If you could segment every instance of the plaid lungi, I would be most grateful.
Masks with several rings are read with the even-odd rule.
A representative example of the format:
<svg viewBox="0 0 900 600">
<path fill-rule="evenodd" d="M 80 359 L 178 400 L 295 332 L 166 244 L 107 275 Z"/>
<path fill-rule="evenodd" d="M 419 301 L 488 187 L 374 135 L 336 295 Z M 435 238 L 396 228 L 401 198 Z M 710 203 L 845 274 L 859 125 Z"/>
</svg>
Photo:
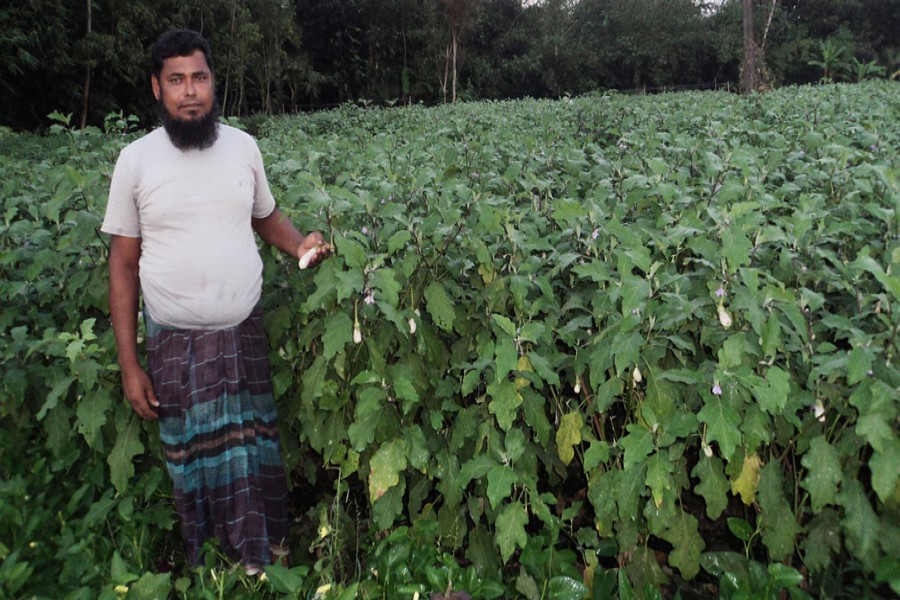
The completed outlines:
<svg viewBox="0 0 900 600">
<path fill-rule="evenodd" d="M 268 343 L 262 323 L 262 311 L 258 306 L 247 319 L 236 327 L 214 331 L 170 329 L 155 323 L 145 313 L 149 370 L 158 402 L 159 427 L 168 471 L 174 483 L 174 497 L 189 562 L 197 566 L 201 547 L 206 540 L 216 537 L 220 547 L 229 558 L 249 568 L 259 568 L 271 562 L 271 555 L 286 554 L 288 531 L 288 500 L 285 473 L 279 450 L 279 441 L 268 357 Z"/>
</svg>

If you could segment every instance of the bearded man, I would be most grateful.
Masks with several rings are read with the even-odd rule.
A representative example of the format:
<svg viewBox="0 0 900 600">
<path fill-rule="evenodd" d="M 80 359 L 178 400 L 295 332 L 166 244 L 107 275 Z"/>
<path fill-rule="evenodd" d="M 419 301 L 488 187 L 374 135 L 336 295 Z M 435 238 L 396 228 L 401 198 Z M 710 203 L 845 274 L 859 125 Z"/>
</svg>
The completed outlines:
<svg viewBox="0 0 900 600">
<path fill-rule="evenodd" d="M 110 308 L 124 393 L 136 413 L 145 420 L 157 419 L 189 563 L 197 566 L 204 541 L 215 538 L 226 555 L 252 574 L 287 555 L 288 522 L 287 485 L 280 453 L 266 338 L 261 308 L 262 265 L 253 231 L 266 242 L 297 258 L 311 252 L 313 266 L 332 252 L 318 231 L 302 236 L 275 206 L 256 141 L 246 133 L 220 123 L 214 87 L 212 55 L 207 41 L 197 32 L 176 29 L 162 35 L 152 49 L 151 84 L 163 125 L 123 149 L 116 163 L 102 230 L 109 235 Z M 143 299 L 148 369 L 141 368 L 137 350 L 138 297 Z"/>
</svg>

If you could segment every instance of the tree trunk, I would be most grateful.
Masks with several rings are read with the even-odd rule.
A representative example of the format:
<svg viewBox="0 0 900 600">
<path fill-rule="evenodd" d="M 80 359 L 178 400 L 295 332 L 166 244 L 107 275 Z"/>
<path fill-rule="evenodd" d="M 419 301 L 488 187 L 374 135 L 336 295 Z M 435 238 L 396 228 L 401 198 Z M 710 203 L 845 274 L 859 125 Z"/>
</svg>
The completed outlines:
<svg viewBox="0 0 900 600">
<path fill-rule="evenodd" d="M 451 50 L 449 44 L 445 50 L 444 65 L 444 72 L 443 77 L 440 81 L 443 99 L 443 103 L 447 103 L 447 87 L 449 72 L 450 60 L 450 56 Z"/>
<path fill-rule="evenodd" d="M 742 93 L 748 94 L 758 89 L 758 82 L 756 58 L 756 46 L 754 40 L 753 15 L 753 0 L 742 0 L 743 14 L 743 41 L 744 61 L 742 75 Z"/>
<path fill-rule="evenodd" d="M 92 67 L 89 61 L 85 68 L 85 76 L 82 97 L 82 111 L 80 123 L 80 129 L 86 128 L 88 115 Z M 86 37 L 89 38 L 92 32 L 92 0 L 86 0 L 87 18 L 87 28 Z"/>
<path fill-rule="evenodd" d="M 453 68 L 452 77 L 452 102 L 455 103 L 457 99 L 457 55 L 458 41 L 456 32 L 453 32 L 452 39 L 452 70 Z"/>
</svg>

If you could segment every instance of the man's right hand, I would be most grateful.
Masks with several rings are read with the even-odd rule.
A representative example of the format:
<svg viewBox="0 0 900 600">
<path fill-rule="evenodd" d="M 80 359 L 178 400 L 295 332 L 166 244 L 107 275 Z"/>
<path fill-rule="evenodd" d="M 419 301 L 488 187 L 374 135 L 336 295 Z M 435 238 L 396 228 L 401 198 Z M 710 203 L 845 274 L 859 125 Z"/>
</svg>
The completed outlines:
<svg viewBox="0 0 900 600">
<path fill-rule="evenodd" d="M 156 410 L 159 404 L 153 390 L 152 383 L 145 370 L 140 367 L 134 367 L 122 370 L 122 380 L 123 388 L 126 398 L 136 413 L 145 420 L 156 420 L 158 416 Z"/>
</svg>

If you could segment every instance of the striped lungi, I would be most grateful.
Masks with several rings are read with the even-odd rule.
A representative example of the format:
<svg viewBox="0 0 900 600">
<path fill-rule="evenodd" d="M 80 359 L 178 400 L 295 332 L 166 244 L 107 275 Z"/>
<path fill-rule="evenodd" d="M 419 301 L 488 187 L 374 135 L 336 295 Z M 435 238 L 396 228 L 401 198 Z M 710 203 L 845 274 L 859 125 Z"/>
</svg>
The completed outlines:
<svg viewBox="0 0 900 600">
<path fill-rule="evenodd" d="M 155 323 L 145 314 L 150 375 L 159 404 L 159 427 L 168 471 L 174 483 L 174 497 L 189 562 L 197 566 L 203 542 L 214 537 L 226 555 L 246 568 L 256 570 L 272 561 L 272 556 L 286 555 L 288 531 L 288 500 L 285 473 L 279 450 L 279 441 L 268 357 L 268 344 L 262 321 L 262 311 L 258 306 L 245 321 L 235 327 L 215 331 L 170 329 Z"/>
</svg>

